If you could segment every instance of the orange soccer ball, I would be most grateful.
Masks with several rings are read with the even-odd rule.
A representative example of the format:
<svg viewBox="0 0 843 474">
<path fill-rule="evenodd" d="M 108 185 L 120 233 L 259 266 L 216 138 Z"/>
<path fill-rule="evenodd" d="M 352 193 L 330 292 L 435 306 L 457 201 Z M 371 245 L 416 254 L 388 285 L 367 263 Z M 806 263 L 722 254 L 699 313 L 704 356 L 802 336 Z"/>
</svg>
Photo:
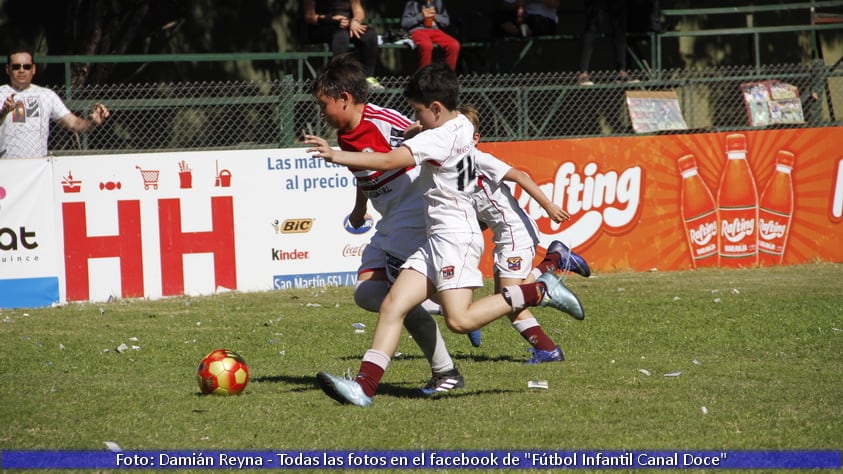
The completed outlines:
<svg viewBox="0 0 843 474">
<path fill-rule="evenodd" d="M 217 349 L 208 354 L 200 363 L 197 372 L 197 376 L 200 389 L 203 394 L 233 395 L 241 393 L 247 385 L 249 377 L 249 369 L 243 358 L 235 352 L 225 349 Z"/>
</svg>

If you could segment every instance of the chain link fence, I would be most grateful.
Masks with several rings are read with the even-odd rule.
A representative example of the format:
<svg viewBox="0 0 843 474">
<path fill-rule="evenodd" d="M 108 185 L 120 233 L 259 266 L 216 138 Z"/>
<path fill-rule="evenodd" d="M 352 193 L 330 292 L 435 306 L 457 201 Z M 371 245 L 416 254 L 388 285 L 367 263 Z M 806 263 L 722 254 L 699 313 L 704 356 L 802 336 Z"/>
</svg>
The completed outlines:
<svg viewBox="0 0 843 474">
<path fill-rule="evenodd" d="M 770 125 L 766 127 L 840 126 L 843 109 L 843 67 L 824 65 L 820 60 L 811 64 L 657 71 L 637 77 L 638 82 L 617 83 L 615 72 L 592 73 L 593 86 L 577 85 L 574 73 L 461 75 L 461 100 L 479 109 L 483 141 L 507 141 L 629 135 L 634 133 L 627 104 L 628 94 L 673 93 L 688 131 L 716 131 L 752 128 L 741 85 L 758 81 L 778 81 L 796 86 L 803 116 L 801 123 Z M 113 114 L 104 125 L 87 134 L 78 135 L 54 126 L 50 140 L 51 154 L 124 153 L 205 149 L 246 149 L 302 146 L 296 139 L 305 130 L 332 137 L 309 93 L 310 81 L 290 78 L 264 82 L 206 82 L 158 84 L 126 84 L 56 90 L 76 113 L 87 115 L 95 102 L 105 103 Z M 369 101 L 411 115 L 402 93 L 406 76 L 383 79 L 384 90 L 373 92 Z M 688 133 L 682 130 L 661 133 Z"/>
</svg>

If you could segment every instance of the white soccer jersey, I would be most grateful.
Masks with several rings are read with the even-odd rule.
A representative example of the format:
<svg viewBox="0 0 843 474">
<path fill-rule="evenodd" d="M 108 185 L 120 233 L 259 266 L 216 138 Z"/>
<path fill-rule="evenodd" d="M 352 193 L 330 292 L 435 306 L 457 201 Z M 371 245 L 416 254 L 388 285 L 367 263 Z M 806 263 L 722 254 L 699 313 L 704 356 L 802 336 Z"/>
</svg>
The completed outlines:
<svg viewBox="0 0 843 474">
<path fill-rule="evenodd" d="M 56 93 L 49 89 L 32 84 L 20 93 L 7 84 L 0 86 L 0 102 L 13 94 L 19 106 L 7 115 L 2 124 L 2 132 L 0 132 L 0 158 L 34 158 L 48 156 L 48 140 L 51 121 L 56 121 L 71 113 Z"/>
<path fill-rule="evenodd" d="M 539 243 L 539 239 L 535 222 L 523 209 L 512 194 L 509 186 L 502 181 L 507 172 L 511 169 L 510 165 L 481 150 L 475 150 L 475 163 L 478 175 L 479 189 L 474 195 L 474 201 L 478 219 L 489 227 L 493 233 L 493 240 L 496 252 L 509 252 L 522 249 L 532 248 Z"/>
<path fill-rule="evenodd" d="M 427 213 L 428 233 L 433 234 L 444 232 L 455 233 L 472 233 L 481 234 L 472 197 L 477 188 L 477 182 L 473 159 L 474 146 L 473 141 L 474 127 L 469 120 L 461 114 L 437 128 L 426 130 L 403 143 L 409 148 L 417 165 L 421 167 L 420 182 L 423 187 Z"/>
</svg>

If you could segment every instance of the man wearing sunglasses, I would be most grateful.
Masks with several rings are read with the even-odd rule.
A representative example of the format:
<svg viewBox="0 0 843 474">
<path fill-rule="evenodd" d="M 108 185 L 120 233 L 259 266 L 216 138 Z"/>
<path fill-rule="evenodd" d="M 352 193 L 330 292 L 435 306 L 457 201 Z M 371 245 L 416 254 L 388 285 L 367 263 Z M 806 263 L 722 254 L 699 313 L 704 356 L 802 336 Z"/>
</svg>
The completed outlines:
<svg viewBox="0 0 843 474">
<path fill-rule="evenodd" d="M 19 49 L 8 53 L 5 69 L 9 79 L 9 84 L 0 86 L 0 99 L 2 103 L 0 110 L 0 158 L 33 158 L 47 156 L 49 131 L 51 122 L 55 122 L 68 130 L 79 133 L 87 132 L 102 124 L 110 114 L 104 105 L 96 103 L 93 111 L 87 119 L 78 116 L 70 111 L 56 93 L 49 89 L 31 83 L 37 69 L 32 51 Z"/>
</svg>

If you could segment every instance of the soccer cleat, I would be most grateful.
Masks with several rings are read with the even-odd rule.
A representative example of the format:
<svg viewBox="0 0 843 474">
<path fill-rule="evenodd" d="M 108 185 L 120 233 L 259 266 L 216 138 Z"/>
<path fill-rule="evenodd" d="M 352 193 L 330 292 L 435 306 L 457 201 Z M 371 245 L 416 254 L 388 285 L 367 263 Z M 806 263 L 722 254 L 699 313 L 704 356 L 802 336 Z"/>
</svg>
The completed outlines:
<svg viewBox="0 0 843 474">
<path fill-rule="evenodd" d="M 532 348 L 529 349 L 534 355 L 525 363 L 530 364 L 535 364 L 560 361 L 558 362 L 564 361 L 564 354 L 561 349 L 557 346 L 554 350 L 548 351 Z"/>
<path fill-rule="evenodd" d="M 372 404 L 372 398 L 364 393 L 362 388 L 356 381 L 334 376 L 324 372 L 318 372 L 317 377 L 321 389 L 329 396 L 335 400 L 343 404 L 352 404 L 362 407 L 366 407 Z"/>
<path fill-rule="evenodd" d="M 424 396 L 431 396 L 445 393 L 453 389 L 466 387 L 463 377 L 456 368 L 449 371 L 437 374 L 435 372 L 430 380 L 420 391 Z"/>
<path fill-rule="evenodd" d="M 585 277 L 589 277 L 591 273 L 588 265 L 583 257 L 570 250 L 570 248 L 560 241 L 555 240 L 550 243 L 547 249 L 547 254 L 555 253 L 560 257 L 561 265 L 560 270 L 564 270 L 573 272 Z"/>
<path fill-rule="evenodd" d="M 575 294 L 568 288 L 564 284 L 559 278 L 555 272 L 545 272 L 536 281 L 542 283 L 545 287 L 544 293 L 539 303 L 542 307 L 551 307 L 566 313 L 578 320 L 583 320 L 585 316 L 584 310 L 581 303 Z"/>
<path fill-rule="evenodd" d="M 480 329 L 469 332 L 467 335 L 473 347 L 480 347 L 482 343 L 482 335 Z"/>
</svg>

